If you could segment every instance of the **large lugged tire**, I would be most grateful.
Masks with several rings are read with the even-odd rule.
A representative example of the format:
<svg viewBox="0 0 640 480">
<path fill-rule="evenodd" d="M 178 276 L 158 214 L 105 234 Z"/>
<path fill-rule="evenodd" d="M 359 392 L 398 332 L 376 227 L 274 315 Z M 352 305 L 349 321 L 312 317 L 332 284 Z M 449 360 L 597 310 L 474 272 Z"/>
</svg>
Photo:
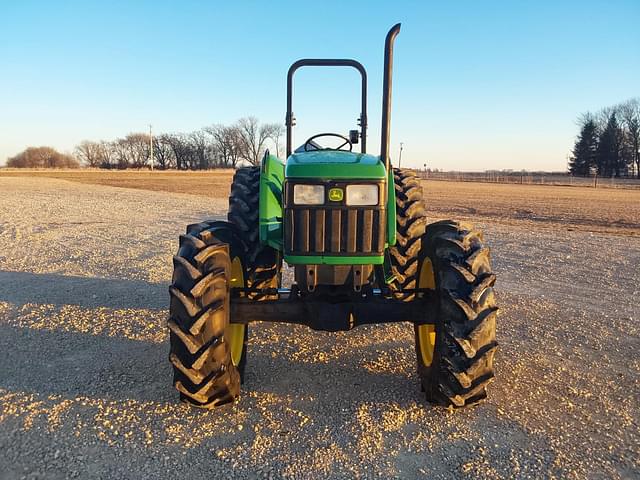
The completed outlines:
<svg viewBox="0 0 640 480">
<path fill-rule="evenodd" d="M 461 407 L 475 404 L 486 397 L 486 387 L 494 377 L 493 360 L 497 345 L 495 334 L 497 310 L 493 289 L 495 278 L 491 268 L 489 248 L 484 245 L 482 233 L 476 230 L 469 224 L 450 221 L 442 221 L 428 225 L 423 240 L 423 249 L 421 253 L 419 283 L 420 287 L 435 288 L 437 301 L 437 323 L 434 331 L 431 325 L 415 326 L 416 349 L 419 375 L 428 400 L 439 405 Z"/>
<path fill-rule="evenodd" d="M 246 283 L 248 288 L 257 289 L 278 288 L 281 264 L 281 258 L 278 251 L 270 247 L 264 246 L 260 243 L 259 232 L 259 199 L 260 167 L 245 167 L 236 170 L 233 178 L 229 200 L 228 220 L 238 228 L 243 241 L 246 246 L 246 253 L 244 261 Z M 256 301 L 274 299 L 278 296 L 255 293 L 249 293 L 249 298 Z"/>
<path fill-rule="evenodd" d="M 232 360 L 232 342 L 228 340 L 233 333 L 229 320 L 230 279 L 232 274 L 231 246 L 233 233 L 230 226 L 221 222 L 211 222 L 188 226 L 186 235 L 180 236 L 179 250 L 173 260 L 174 270 L 170 294 L 170 316 L 168 324 L 170 332 L 170 359 L 174 373 L 174 386 L 180 393 L 181 399 L 198 407 L 211 408 L 233 401 L 240 393 L 240 383 L 239 364 L 235 366 Z M 242 354 L 247 347 L 241 344 Z"/>
<path fill-rule="evenodd" d="M 393 168 L 396 202 L 396 245 L 390 248 L 392 274 L 396 278 L 389 286 L 394 297 L 399 300 L 410 301 L 415 299 L 415 293 L 404 293 L 400 290 L 409 290 L 417 288 L 418 262 L 419 254 L 422 248 L 422 240 L 427 222 L 425 215 L 425 207 L 423 199 L 423 191 L 419 179 L 412 170 Z"/>
</svg>

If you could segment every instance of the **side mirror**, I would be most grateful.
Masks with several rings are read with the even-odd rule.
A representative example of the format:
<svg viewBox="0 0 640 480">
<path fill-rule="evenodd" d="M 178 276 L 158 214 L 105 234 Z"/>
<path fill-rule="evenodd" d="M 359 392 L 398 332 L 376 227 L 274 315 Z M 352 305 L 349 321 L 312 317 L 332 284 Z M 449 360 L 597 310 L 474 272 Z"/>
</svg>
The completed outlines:
<svg viewBox="0 0 640 480">
<path fill-rule="evenodd" d="M 360 134 L 359 130 L 350 130 L 349 133 L 349 139 L 352 144 L 358 144 L 359 140 Z"/>
</svg>

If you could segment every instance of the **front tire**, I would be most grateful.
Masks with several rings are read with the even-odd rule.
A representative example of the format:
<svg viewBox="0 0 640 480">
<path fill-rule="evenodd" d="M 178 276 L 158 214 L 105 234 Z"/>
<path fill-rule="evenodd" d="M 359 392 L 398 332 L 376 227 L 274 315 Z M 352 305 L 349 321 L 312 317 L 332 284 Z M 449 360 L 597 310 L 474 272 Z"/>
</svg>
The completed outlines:
<svg viewBox="0 0 640 480">
<path fill-rule="evenodd" d="M 238 262 L 236 242 L 231 227 L 223 222 L 211 222 L 192 225 L 187 228 L 187 234 L 180 236 L 180 248 L 173 260 L 174 270 L 170 294 L 170 317 L 168 323 L 170 334 L 170 361 L 173 367 L 174 376 L 173 383 L 183 401 L 202 408 L 213 408 L 233 401 L 240 393 L 241 374 L 246 350 L 246 326 L 229 324 L 230 290 L 233 285 L 234 271 Z"/>
<path fill-rule="evenodd" d="M 414 329 L 418 371 L 423 389 L 429 402 L 444 406 L 463 407 L 475 404 L 487 397 L 486 387 L 494 379 L 493 360 L 497 345 L 495 337 L 497 310 L 493 288 L 496 276 L 492 273 L 489 251 L 483 241 L 483 234 L 468 224 L 449 221 L 442 221 L 428 225 L 423 240 L 423 249 L 420 260 L 420 271 L 418 283 L 421 288 L 434 289 L 437 307 L 437 325 L 415 325 Z"/>
</svg>

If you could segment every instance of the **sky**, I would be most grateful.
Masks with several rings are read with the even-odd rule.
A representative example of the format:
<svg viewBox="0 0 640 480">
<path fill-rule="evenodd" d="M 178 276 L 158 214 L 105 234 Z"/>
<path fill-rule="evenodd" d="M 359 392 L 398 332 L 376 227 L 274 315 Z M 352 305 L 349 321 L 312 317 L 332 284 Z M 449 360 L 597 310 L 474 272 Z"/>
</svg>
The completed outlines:
<svg viewBox="0 0 640 480">
<path fill-rule="evenodd" d="M 403 142 L 402 166 L 477 171 L 489 169 L 563 170 L 576 135 L 576 116 L 640 95 L 640 0 L 513 1 L 401 1 L 299 2 L 124 1 L 120 2 L 0 0 L 0 163 L 29 146 L 47 145 L 69 153 L 81 140 L 109 140 L 153 126 L 154 132 L 186 132 L 216 123 L 230 123 L 250 114 L 265 122 L 285 122 L 286 74 L 289 65 L 299 58 L 354 58 L 365 65 L 369 80 L 369 153 L 379 152 L 383 49 L 385 32 L 398 21 L 403 27 L 395 43 L 391 151 L 393 161 L 398 158 L 399 142 Z M 294 110 L 297 118 L 294 145 L 302 144 L 307 137 L 323 131 L 343 133 L 356 127 L 360 100 L 358 75 L 355 70 L 306 68 L 295 75 Z"/>
</svg>

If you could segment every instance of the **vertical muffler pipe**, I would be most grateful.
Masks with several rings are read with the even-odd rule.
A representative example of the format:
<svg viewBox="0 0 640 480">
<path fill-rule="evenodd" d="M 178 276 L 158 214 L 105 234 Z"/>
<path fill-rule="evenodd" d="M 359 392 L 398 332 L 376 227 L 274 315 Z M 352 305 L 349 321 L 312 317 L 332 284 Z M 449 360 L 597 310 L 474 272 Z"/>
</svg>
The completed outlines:
<svg viewBox="0 0 640 480">
<path fill-rule="evenodd" d="M 399 23 L 390 28 L 385 40 L 384 61 L 383 91 L 382 110 L 381 143 L 381 158 L 384 163 L 388 173 L 390 168 L 389 145 L 391 114 L 392 78 L 393 60 L 393 47 L 396 36 L 400 33 L 401 24 Z"/>
</svg>

